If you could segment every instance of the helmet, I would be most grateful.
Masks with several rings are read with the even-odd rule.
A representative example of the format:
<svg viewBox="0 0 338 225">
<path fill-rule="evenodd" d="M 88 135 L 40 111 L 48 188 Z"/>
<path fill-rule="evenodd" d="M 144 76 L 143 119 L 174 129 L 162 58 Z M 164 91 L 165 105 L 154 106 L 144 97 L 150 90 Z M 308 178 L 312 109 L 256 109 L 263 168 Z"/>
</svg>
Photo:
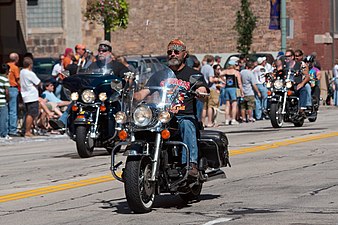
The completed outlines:
<svg viewBox="0 0 338 225">
<path fill-rule="evenodd" d="M 313 63 L 314 62 L 314 58 L 316 58 L 312 55 L 309 55 L 305 57 L 304 62 L 309 63 Z"/>
</svg>

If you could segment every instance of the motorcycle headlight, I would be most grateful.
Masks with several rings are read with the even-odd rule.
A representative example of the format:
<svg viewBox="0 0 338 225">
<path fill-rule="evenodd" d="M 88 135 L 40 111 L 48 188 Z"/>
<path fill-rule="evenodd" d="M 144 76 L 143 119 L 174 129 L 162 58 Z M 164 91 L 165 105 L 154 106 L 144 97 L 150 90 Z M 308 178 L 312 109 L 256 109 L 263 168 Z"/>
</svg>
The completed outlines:
<svg viewBox="0 0 338 225">
<path fill-rule="evenodd" d="M 71 93 L 71 100 L 73 101 L 77 101 L 79 97 L 79 96 L 78 92 L 75 92 Z"/>
<path fill-rule="evenodd" d="M 278 79 L 279 80 L 275 80 L 274 84 L 274 88 L 278 89 L 282 89 L 283 87 L 283 81 Z"/>
<path fill-rule="evenodd" d="M 158 117 L 158 120 L 162 123 L 168 123 L 170 121 L 171 117 L 170 113 L 166 111 L 162 111 L 162 113 L 161 111 Z"/>
<path fill-rule="evenodd" d="M 81 97 L 84 103 L 93 103 L 95 99 L 95 94 L 93 90 L 87 90 L 89 89 L 85 90 L 82 93 Z"/>
<path fill-rule="evenodd" d="M 134 122 L 137 126 L 147 126 L 151 121 L 153 116 L 152 113 L 151 109 L 145 106 L 139 106 L 134 112 L 133 116 Z"/>
<path fill-rule="evenodd" d="M 271 82 L 267 82 L 266 85 L 267 88 L 271 88 Z"/>
<path fill-rule="evenodd" d="M 115 119 L 116 123 L 123 124 L 126 122 L 126 118 L 127 118 L 125 113 L 121 111 L 117 112 L 115 115 Z"/>
<path fill-rule="evenodd" d="M 292 84 L 291 80 L 286 80 L 286 86 L 289 90 L 292 86 Z"/>
<path fill-rule="evenodd" d="M 105 92 L 101 92 L 99 95 L 99 100 L 103 102 L 107 99 L 107 94 Z"/>
</svg>

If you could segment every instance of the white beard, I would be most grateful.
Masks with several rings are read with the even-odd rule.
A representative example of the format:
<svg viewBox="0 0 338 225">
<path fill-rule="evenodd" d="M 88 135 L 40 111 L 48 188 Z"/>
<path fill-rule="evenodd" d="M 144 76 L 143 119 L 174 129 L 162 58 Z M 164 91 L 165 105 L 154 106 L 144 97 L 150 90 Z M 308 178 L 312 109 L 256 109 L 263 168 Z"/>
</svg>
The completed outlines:
<svg viewBox="0 0 338 225">
<path fill-rule="evenodd" d="M 182 63 L 181 60 L 180 60 L 176 58 L 172 58 L 168 61 L 168 65 L 171 66 L 177 66 L 181 64 Z"/>
</svg>

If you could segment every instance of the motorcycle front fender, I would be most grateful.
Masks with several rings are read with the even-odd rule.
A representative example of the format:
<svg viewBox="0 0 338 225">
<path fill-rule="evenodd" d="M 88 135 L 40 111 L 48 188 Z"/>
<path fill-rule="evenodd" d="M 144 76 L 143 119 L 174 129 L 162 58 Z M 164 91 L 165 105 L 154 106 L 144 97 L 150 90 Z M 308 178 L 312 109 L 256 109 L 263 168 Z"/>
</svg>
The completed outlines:
<svg viewBox="0 0 338 225">
<path fill-rule="evenodd" d="M 282 96 L 278 95 L 275 95 L 271 97 L 271 103 L 283 102 L 282 101 Z"/>
</svg>

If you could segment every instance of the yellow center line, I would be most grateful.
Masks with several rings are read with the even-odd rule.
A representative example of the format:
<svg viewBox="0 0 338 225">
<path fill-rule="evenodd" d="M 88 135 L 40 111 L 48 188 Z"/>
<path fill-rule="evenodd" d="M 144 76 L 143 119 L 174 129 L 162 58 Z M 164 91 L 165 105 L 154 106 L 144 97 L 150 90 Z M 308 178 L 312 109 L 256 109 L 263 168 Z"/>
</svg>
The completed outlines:
<svg viewBox="0 0 338 225">
<path fill-rule="evenodd" d="M 50 193 L 62 191 L 75 188 L 87 186 L 95 184 L 107 182 L 115 180 L 115 178 L 111 175 L 106 175 L 83 180 L 70 182 L 62 184 L 33 189 L 0 196 L 0 203 L 21 199 L 36 196 L 38 196 Z M 333 132 L 329 133 L 312 136 L 295 138 L 288 140 L 280 141 L 262 145 L 230 150 L 230 156 L 238 155 L 243 154 L 261 151 L 295 144 L 317 140 L 338 136 L 338 132 Z M 121 176 L 121 174 L 118 175 Z"/>
<path fill-rule="evenodd" d="M 254 152 L 268 150 L 274 148 L 276 148 L 286 146 L 300 143 L 312 141 L 338 136 L 338 132 L 330 132 L 332 133 L 319 134 L 319 135 L 304 137 L 295 138 L 272 143 L 249 147 L 237 149 L 230 150 L 230 156 Z"/>
</svg>

